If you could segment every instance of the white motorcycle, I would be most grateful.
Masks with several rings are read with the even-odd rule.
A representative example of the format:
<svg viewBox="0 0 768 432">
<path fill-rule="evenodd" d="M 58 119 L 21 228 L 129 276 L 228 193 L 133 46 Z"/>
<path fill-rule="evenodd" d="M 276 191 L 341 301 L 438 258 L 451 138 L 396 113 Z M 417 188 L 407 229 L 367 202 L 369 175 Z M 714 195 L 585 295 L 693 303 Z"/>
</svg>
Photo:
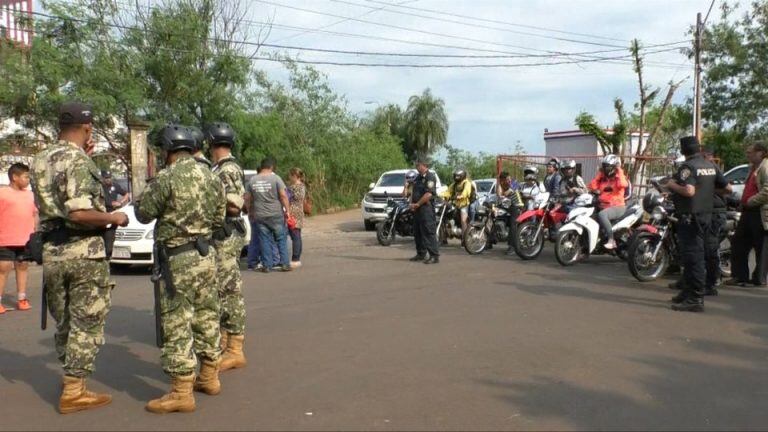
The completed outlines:
<svg viewBox="0 0 768 432">
<path fill-rule="evenodd" d="M 559 230 L 555 242 L 555 255 L 558 262 L 564 266 L 572 265 L 581 260 L 587 258 L 591 255 L 604 254 L 614 254 L 622 259 L 626 259 L 626 250 L 634 227 L 642 219 L 643 209 L 640 204 L 634 203 L 628 206 L 626 212 L 619 219 L 612 221 L 612 232 L 616 245 L 616 250 L 606 250 L 600 242 L 600 227 L 596 220 L 597 208 L 597 196 L 587 193 L 576 198 L 574 202 L 575 208 L 570 211 L 563 225 Z"/>
</svg>

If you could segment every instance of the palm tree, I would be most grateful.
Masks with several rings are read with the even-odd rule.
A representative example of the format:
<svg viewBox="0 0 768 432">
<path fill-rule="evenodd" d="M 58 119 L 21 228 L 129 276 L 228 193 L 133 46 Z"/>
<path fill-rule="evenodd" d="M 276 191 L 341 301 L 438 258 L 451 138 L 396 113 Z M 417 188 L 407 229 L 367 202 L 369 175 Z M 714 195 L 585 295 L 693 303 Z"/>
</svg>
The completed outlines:
<svg viewBox="0 0 768 432">
<path fill-rule="evenodd" d="M 428 156 L 435 152 L 439 147 L 446 144 L 448 129 L 448 121 L 445 111 L 443 99 L 434 97 L 428 87 L 421 95 L 415 95 L 410 97 L 405 115 L 407 140 L 406 145 L 408 157 L 416 158 L 420 156 Z"/>
</svg>

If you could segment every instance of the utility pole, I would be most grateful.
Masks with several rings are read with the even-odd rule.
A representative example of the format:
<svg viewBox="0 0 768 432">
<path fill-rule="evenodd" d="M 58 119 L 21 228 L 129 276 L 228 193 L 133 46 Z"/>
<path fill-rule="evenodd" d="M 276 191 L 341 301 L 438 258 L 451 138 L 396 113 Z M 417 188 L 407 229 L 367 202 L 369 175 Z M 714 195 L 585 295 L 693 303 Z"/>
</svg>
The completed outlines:
<svg viewBox="0 0 768 432">
<path fill-rule="evenodd" d="M 695 93 L 694 98 L 694 134 L 701 143 L 702 136 L 701 113 L 701 60 L 702 38 L 703 27 L 702 18 L 702 14 L 698 12 L 697 16 L 695 36 L 694 47 L 695 60 L 694 83 L 694 89 Z"/>
</svg>

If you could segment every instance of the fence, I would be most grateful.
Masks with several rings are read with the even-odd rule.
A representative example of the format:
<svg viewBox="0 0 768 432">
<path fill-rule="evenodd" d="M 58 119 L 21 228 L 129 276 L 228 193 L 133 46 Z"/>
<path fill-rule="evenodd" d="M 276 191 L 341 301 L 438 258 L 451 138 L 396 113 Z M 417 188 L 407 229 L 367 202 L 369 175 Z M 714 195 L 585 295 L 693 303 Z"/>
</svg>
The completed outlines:
<svg viewBox="0 0 768 432">
<path fill-rule="evenodd" d="M 675 171 L 674 159 L 669 157 L 625 157 L 622 161 L 623 169 L 632 185 L 633 197 L 642 197 L 648 189 L 650 178 L 672 175 Z M 498 155 L 497 160 L 497 175 L 502 171 L 508 172 L 512 178 L 522 179 L 524 167 L 531 165 L 539 168 L 541 180 L 545 175 L 545 166 L 552 157 L 544 155 Z M 583 155 L 576 155 L 557 158 L 562 162 L 570 160 L 576 161 L 576 172 L 584 178 L 585 182 L 589 183 L 596 175 L 601 165 L 602 156 L 593 155 L 589 156 Z"/>
</svg>

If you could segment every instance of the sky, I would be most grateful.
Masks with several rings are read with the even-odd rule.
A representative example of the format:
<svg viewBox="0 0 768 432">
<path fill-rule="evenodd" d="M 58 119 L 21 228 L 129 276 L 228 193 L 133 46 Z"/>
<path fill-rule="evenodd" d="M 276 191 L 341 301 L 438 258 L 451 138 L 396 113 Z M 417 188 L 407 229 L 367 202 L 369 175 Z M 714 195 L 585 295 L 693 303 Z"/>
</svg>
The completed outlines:
<svg viewBox="0 0 768 432">
<path fill-rule="evenodd" d="M 549 55 L 553 53 L 578 53 L 613 50 L 589 56 L 614 57 L 628 55 L 629 40 L 637 37 L 644 46 L 690 41 L 688 30 L 695 22 L 697 11 L 706 14 L 711 0 L 654 0 L 632 1 L 600 0 L 483 0 L 479 1 L 433 0 L 245 0 L 251 22 L 270 21 L 274 24 L 265 43 L 336 50 L 439 55 Z M 449 122 L 448 144 L 474 152 L 509 153 L 519 141 L 530 155 L 544 152 L 543 131 L 574 130 L 574 118 L 582 111 L 593 113 L 606 127 L 614 122 L 613 99 L 620 96 L 629 109 L 638 99 L 637 77 L 626 59 L 619 63 L 596 62 L 509 68 L 461 68 L 439 69 L 386 68 L 320 65 L 315 66 L 326 74 L 333 89 L 346 97 L 351 112 L 361 115 L 392 102 L 405 107 L 409 97 L 429 87 L 435 95 L 444 100 Z M 487 64 L 572 62 L 585 57 L 563 56 L 556 58 L 442 58 L 370 56 L 287 50 L 301 60 L 355 63 L 406 63 Z M 650 52 L 691 45 L 682 43 L 674 46 L 647 48 L 645 82 L 655 87 L 663 87 L 660 98 L 666 94 L 666 85 L 672 80 L 686 80 L 676 94 L 675 101 L 682 102 L 693 94 L 693 63 L 677 50 L 666 52 Z M 285 73 L 278 64 L 260 61 L 256 65 L 277 79 L 284 79 Z M 709 21 L 719 19 L 720 0 L 716 1 Z M 359 34 L 367 37 L 340 36 L 329 32 Z M 405 43 L 370 38 L 398 39 L 413 42 Z"/>
</svg>

